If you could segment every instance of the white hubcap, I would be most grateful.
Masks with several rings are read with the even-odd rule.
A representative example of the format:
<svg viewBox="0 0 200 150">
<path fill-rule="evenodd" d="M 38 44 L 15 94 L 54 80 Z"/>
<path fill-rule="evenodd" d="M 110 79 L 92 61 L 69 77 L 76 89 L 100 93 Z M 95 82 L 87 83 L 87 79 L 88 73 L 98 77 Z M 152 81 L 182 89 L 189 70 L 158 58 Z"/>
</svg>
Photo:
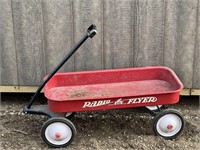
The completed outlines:
<svg viewBox="0 0 200 150">
<path fill-rule="evenodd" d="M 169 137 L 173 136 L 178 133 L 181 129 L 182 125 L 182 121 L 181 121 L 180 117 L 175 114 L 167 114 L 163 116 L 158 120 L 156 127 L 157 130 L 159 134 L 165 137 Z"/>
<path fill-rule="evenodd" d="M 72 132 L 70 128 L 67 124 L 60 122 L 56 122 L 51 124 L 46 128 L 45 132 L 45 136 L 48 141 L 53 144 L 57 145 L 61 145 L 65 144 L 70 141 L 70 140 L 72 137 Z"/>
</svg>

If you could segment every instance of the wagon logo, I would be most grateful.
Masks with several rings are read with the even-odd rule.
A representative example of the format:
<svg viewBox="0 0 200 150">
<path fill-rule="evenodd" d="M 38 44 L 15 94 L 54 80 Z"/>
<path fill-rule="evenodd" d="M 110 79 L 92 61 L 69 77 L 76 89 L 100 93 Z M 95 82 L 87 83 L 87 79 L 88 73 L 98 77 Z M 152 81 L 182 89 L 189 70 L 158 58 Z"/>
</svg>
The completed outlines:
<svg viewBox="0 0 200 150">
<path fill-rule="evenodd" d="M 124 99 L 121 98 L 114 101 L 108 100 L 103 100 L 95 101 L 89 102 L 91 101 L 84 102 L 84 104 L 82 108 L 91 107 L 97 107 L 107 105 L 107 106 L 120 105 L 128 105 L 132 104 L 145 103 L 153 103 L 157 101 L 157 98 L 155 97 L 142 97 L 138 98 Z"/>
<path fill-rule="evenodd" d="M 83 108 L 88 107 L 96 107 L 106 105 L 110 103 L 112 101 L 110 100 L 102 100 L 98 101 L 86 102 L 85 102 L 83 106 Z"/>
</svg>

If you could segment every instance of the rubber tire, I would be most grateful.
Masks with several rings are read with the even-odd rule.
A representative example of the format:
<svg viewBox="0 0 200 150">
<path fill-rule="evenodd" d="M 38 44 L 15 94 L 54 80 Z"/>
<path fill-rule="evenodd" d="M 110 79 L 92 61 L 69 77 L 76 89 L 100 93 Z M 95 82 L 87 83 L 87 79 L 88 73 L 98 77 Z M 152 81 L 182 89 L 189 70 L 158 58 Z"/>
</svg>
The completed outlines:
<svg viewBox="0 0 200 150">
<path fill-rule="evenodd" d="M 183 116 L 178 110 L 172 109 L 165 109 L 161 111 L 154 117 L 153 122 L 153 130 L 156 135 L 158 135 L 167 140 L 170 140 L 175 138 L 182 133 L 183 130 L 185 125 L 185 120 L 184 122 Z M 174 114 L 178 116 L 180 118 L 182 125 L 180 129 L 175 135 L 171 136 L 164 136 L 160 134 L 159 133 L 157 130 L 156 126 L 160 118 L 168 114 Z"/>
<path fill-rule="evenodd" d="M 76 133 L 76 129 L 74 125 L 71 121 L 66 118 L 62 117 L 53 117 L 55 118 L 51 118 L 46 121 L 43 125 L 41 131 L 41 136 L 44 142 L 48 145 L 54 148 L 66 147 L 68 145 L 74 140 Z M 64 123 L 70 128 L 72 132 L 72 136 L 70 140 L 66 143 L 61 145 L 57 145 L 52 143 L 48 141 L 45 135 L 45 132 L 47 128 L 50 124 L 54 123 L 56 122 L 60 122 Z"/>
<path fill-rule="evenodd" d="M 66 117 L 67 112 L 65 115 L 65 118 L 69 119 L 73 118 L 76 113 L 77 112 L 73 112 L 68 116 Z"/>
</svg>

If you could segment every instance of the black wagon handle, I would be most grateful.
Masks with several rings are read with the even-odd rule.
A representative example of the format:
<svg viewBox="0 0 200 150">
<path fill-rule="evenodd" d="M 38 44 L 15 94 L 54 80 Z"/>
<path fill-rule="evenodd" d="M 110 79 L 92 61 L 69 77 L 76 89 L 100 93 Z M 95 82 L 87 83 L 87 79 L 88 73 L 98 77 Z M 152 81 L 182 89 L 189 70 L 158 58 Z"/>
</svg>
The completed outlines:
<svg viewBox="0 0 200 150">
<path fill-rule="evenodd" d="M 97 33 L 96 25 L 93 24 L 88 28 L 87 32 L 88 30 L 88 36 L 91 38 L 93 38 Z"/>
<path fill-rule="evenodd" d="M 43 88 L 46 84 L 54 75 L 66 62 L 77 50 L 88 38 L 88 37 L 93 38 L 97 33 L 96 25 L 92 24 L 87 30 L 87 32 L 75 46 L 70 51 L 63 59 L 54 69 L 47 77 L 38 88 L 34 95 L 31 99 L 27 105 L 23 110 L 24 113 L 27 113 L 28 111 L 28 109 L 30 109 L 33 103 L 36 99 Z"/>
</svg>

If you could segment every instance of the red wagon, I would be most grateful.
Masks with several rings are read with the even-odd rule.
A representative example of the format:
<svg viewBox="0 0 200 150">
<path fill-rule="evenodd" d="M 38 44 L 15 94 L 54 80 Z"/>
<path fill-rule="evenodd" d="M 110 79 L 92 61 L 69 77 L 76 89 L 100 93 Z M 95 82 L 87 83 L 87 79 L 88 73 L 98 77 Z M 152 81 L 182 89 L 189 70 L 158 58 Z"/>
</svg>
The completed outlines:
<svg viewBox="0 0 200 150">
<path fill-rule="evenodd" d="M 170 109 L 166 109 L 165 105 L 174 104 L 179 101 L 179 92 L 183 89 L 183 85 L 173 71 L 169 68 L 160 66 L 136 68 L 89 71 L 76 72 L 60 73 L 56 73 L 60 68 L 84 42 L 89 37 L 93 37 L 96 33 L 96 27 L 93 25 L 88 28 L 87 33 L 75 47 L 70 52 L 52 72 L 48 75 L 26 107 L 22 111 L 26 113 L 44 115 L 48 116 L 50 119 L 45 122 L 41 131 L 43 140 L 49 145 L 55 147 L 62 147 L 71 143 L 76 133 L 75 125 L 69 120 L 76 112 L 125 108 L 144 107 L 154 116 L 153 125 L 153 129 L 156 134 L 161 136 L 166 139 L 170 139 L 174 138 L 180 134 L 184 126 L 184 121 L 181 113 L 176 110 Z M 44 93 L 48 101 L 48 105 L 40 105 L 32 106 L 33 103 L 42 89 L 44 87 Z"/>
</svg>

